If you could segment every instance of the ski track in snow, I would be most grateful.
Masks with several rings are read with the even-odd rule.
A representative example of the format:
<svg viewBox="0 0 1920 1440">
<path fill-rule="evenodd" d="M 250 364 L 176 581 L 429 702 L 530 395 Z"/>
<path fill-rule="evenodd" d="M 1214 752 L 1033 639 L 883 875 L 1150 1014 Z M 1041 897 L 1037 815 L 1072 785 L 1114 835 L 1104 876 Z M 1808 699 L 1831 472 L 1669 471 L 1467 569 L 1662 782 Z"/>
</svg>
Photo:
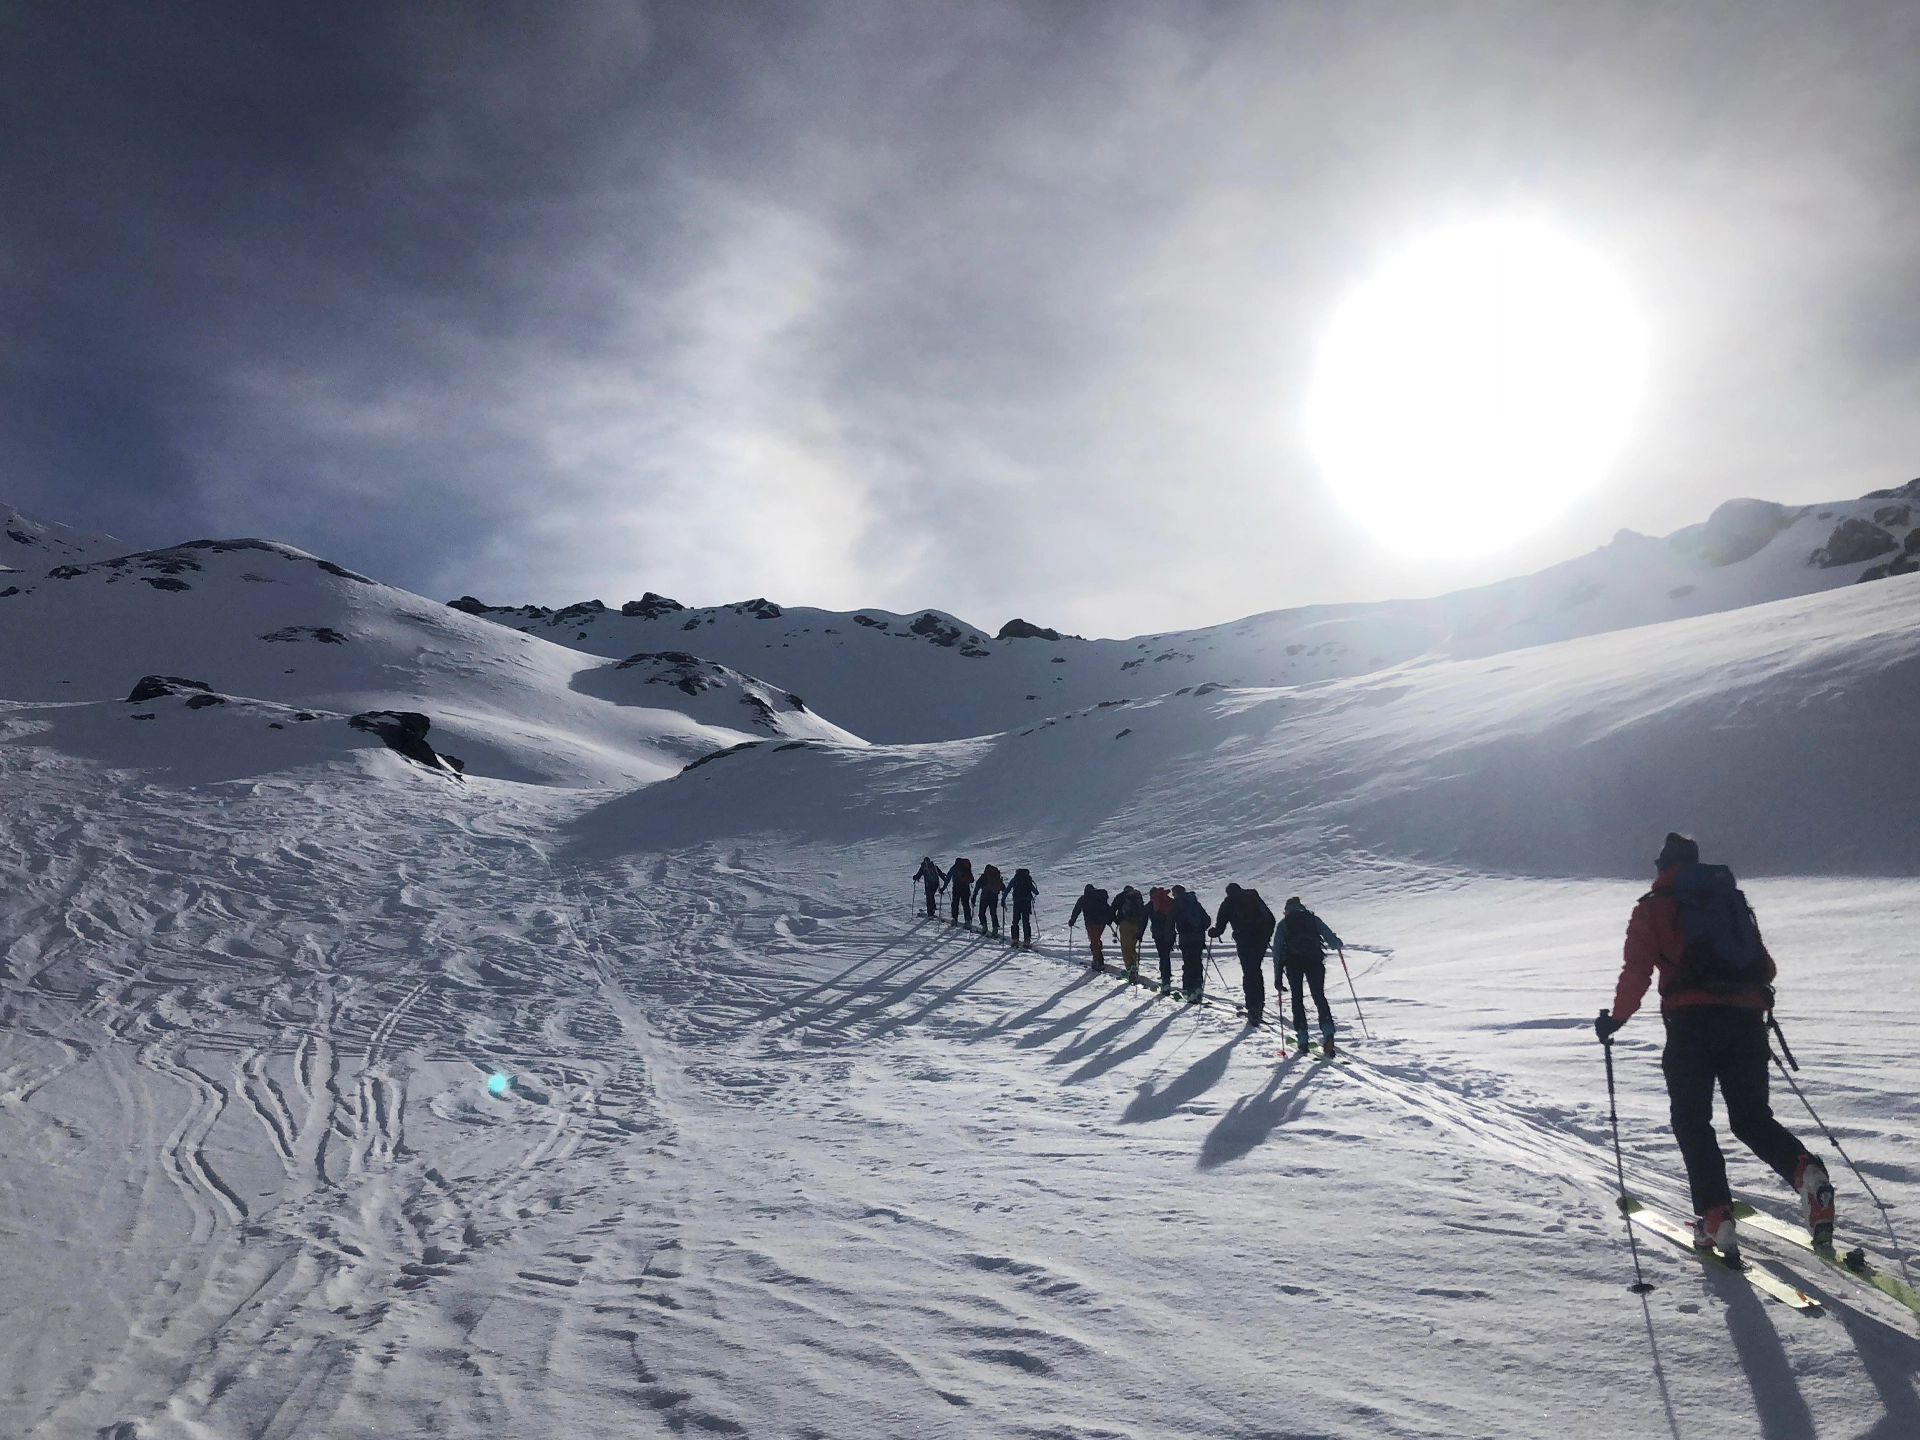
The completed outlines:
<svg viewBox="0 0 1920 1440">
<path fill-rule="evenodd" d="M 1050 933 L 1031 955 L 908 913 L 903 856 L 873 847 L 711 846 L 601 860 L 571 858 L 559 835 L 583 799 L 498 783 L 340 791 L 287 780 L 167 791 L 44 757 L 8 772 L 30 795 L 6 841 L 0 1129 L 8 1144 L 6 1293 L 32 1299 L 40 1323 L 8 1328 L 0 1431 L 37 1436 L 176 1437 L 699 1432 L 788 1436 L 1546 1435 L 1603 1400 L 1610 1434 L 1916 1434 L 1920 1345 L 1909 1317 L 1808 1276 L 1833 1313 L 1812 1321 L 1763 1306 L 1744 1284 L 1642 1245 L 1660 1290 L 1645 1309 L 1628 1293 L 1596 1051 L 1577 1016 L 1606 996 L 1630 887 L 1510 881 L 1498 907 L 1445 877 L 1328 907 L 1344 931 L 1380 942 L 1348 956 L 1379 1039 L 1346 1063 L 1274 1059 L 1276 1036 L 1085 973 Z M 1896 1205 L 1913 1197 L 1904 1144 L 1917 1104 L 1910 1022 L 1873 1053 L 1836 1045 L 1852 981 L 1794 1037 L 1806 1060 L 1830 1052 L 1816 1085 L 1850 1147 Z M 1645 1022 L 1621 1037 L 1632 1182 L 1679 1205 Z M 1906 883 L 1823 881 L 1771 897 L 1772 934 L 1829 933 L 1831 912 Z M 1509 969 L 1504 1000 L 1458 983 L 1497 954 Z M 1785 1196 L 1741 1156 L 1735 1178 L 1776 1210 Z"/>
</svg>

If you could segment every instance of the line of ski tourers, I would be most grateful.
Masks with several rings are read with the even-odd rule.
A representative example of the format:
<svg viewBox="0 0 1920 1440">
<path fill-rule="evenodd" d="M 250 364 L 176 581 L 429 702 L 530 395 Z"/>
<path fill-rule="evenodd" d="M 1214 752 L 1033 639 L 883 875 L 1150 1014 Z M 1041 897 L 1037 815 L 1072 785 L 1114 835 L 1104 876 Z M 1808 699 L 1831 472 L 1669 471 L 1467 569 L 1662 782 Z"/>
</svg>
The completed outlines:
<svg viewBox="0 0 1920 1440">
<path fill-rule="evenodd" d="M 1094 972 L 1107 969 L 1105 943 L 1109 930 L 1116 937 L 1126 980 L 1141 985 L 1140 941 L 1150 937 L 1159 956 L 1159 993 L 1191 1004 L 1203 1001 L 1210 940 L 1231 931 L 1240 965 L 1247 1025 L 1263 1025 L 1267 998 L 1262 968 L 1271 954 L 1276 1006 L 1283 1005 L 1291 985 L 1293 1027 L 1300 1050 L 1310 1048 L 1306 1000 L 1311 993 L 1325 1056 L 1334 1056 L 1336 1024 L 1325 994 L 1325 958 L 1329 949 L 1345 955 L 1340 937 L 1296 896 L 1288 899 L 1277 919 L 1257 890 L 1229 883 L 1214 914 L 1184 885 L 1151 886 L 1145 894 L 1129 883 L 1115 895 L 1089 883 L 1075 902 L 1066 926 L 1084 925 Z M 977 926 L 982 935 L 1000 936 L 1002 904 L 1010 911 L 1008 943 L 1017 948 L 1032 948 L 1032 911 L 1039 889 L 1028 868 L 1017 868 L 1009 880 L 996 864 L 985 864 L 976 876 L 971 859 L 960 857 L 944 870 L 928 855 L 912 878 L 923 887 L 926 916 L 938 919 L 941 894 L 949 896 L 949 924 Z M 1172 954 L 1177 947 L 1181 957 L 1180 986 L 1172 985 Z"/>
</svg>

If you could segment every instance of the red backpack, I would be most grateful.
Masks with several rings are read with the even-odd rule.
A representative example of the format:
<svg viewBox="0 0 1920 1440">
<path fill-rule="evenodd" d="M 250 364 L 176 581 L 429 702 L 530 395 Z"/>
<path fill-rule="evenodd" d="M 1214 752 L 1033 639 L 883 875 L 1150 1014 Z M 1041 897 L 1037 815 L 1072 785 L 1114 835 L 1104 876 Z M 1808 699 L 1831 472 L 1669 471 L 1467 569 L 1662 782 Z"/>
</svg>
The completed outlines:
<svg viewBox="0 0 1920 1440">
<path fill-rule="evenodd" d="M 1166 887 L 1155 886 L 1150 888 L 1150 905 L 1154 914 L 1164 916 L 1171 914 L 1172 898 L 1170 892 Z"/>
</svg>

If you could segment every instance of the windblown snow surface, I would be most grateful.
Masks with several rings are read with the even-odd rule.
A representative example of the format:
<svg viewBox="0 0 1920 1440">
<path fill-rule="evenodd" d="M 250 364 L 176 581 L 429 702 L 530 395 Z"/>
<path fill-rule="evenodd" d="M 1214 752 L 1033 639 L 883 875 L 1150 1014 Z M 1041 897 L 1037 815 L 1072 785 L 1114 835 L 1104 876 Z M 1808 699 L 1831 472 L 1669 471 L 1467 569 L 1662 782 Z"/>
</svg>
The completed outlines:
<svg viewBox="0 0 1920 1440">
<path fill-rule="evenodd" d="M 857 713 L 836 737 L 720 731 L 692 711 L 716 698 L 467 618 L 405 620 L 419 603 L 281 550 L 223 555 L 286 587 L 238 579 L 224 593 L 267 613 L 163 610 L 194 597 L 87 572 L 1 602 L 0 1135 L 7 1161 L 0 1184 L 0 1434 L 93 1438 L 738 1434 L 823 1437 L 1834 1436 L 1920 1434 L 1920 1330 L 1909 1313 L 1819 1268 L 1791 1267 L 1826 1312 L 1801 1315 L 1655 1241 L 1639 1247 L 1654 1293 L 1640 1299 L 1618 1218 L 1594 1011 L 1610 996 L 1624 923 L 1665 829 L 1686 828 L 1740 872 L 1782 966 L 1781 1012 L 1810 1093 L 1906 1232 L 1920 1200 L 1920 1036 L 1911 971 L 1920 874 L 1920 579 L 1909 577 L 1539 647 L 1288 688 L 1197 689 L 1054 714 L 1006 733 L 941 743 L 863 746 Z M 1224 1008 L 1184 1009 L 1080 968 L 1061 923 L 1080 884 L 1188 882 L 1213 903 L 1229 878 L 1310 901 L 1341 933 L 1373 1037 L 1344 1062 L 1286 1059 Z M 260 706 L 415 702 L 459 715 L 469 777 L 425 770 L 342 725 L 295 752 L 237 701 L 137 722 L 120 696 L 143 671 L 189 675 Z M 1035 869 L 1043 946 L 1030 954 L 919 916 L 910 876 L 923 853 Z M 1683 1209 L 1657 1068 L 1658 1020 L 1638 1017 L 1616 1045 L 1630 1184 Z M 1837 1167 L 1843 1236 L 1896 1263 L 1857 1182 Z M 1738 1190 L 1786 1214 L 1784 1187 L 1730 1146 Z M 267 622 L 339 628 L 347 643 L 259 641 Z"/>
</svg>

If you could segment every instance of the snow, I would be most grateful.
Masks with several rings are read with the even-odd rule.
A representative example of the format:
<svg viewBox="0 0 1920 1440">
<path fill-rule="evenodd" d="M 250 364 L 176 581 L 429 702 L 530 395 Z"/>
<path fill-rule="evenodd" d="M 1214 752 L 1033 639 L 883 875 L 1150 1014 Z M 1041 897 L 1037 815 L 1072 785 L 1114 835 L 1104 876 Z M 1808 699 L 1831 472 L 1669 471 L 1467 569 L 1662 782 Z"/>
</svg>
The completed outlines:
<svg viewBox="0 0 1920 1440">
<path fill-rule="evenodd" d="M 1913 733 L 1920 579 L 1905 575 L 1481 655 L 1417 654 L 1300 684 L 1203 687 L 1187 665 L 1166 691 L 1040 704 L 1016 726 L 907 744 L 895 735 L 953 674 L 1093 642 L 1000 641 L 991 660 L 887 630 L 839 648 L 800 612 L 720 621 L 595 656 L 336 571 L 289 547 L 221 542 L 30 581 L 0 604 L 0 1140 L 8 1160 L 0 1190 L 0 1434 L 231 1437 L 737 1433 L 786 1436 L 1780 1436 L 1920 1433 L 1920 1321 L 1822 1269 L 1793 1268 L 1827 1311 L 1802 1317 L 1650 1240 L 1640 1246 L 1654 1294 L 1630 1295 L 1592 1013 L 1610 997 L 1623 925 L 1665 829 L 1687 828 L 1740 873 L 1782 966 L 1781 1013 L 1812 1097 L 1906 1230 L 1919 1194 L 1920 1040 L 1905 954 L 1920 896 Z M 1338 928 L 1374 1038 L 1341 1064 L 1275 1057 L 1275 1038 L 1080 969 L 1061 922 L 1085 880 L 1300 893 Z M 1032 867 L 1043 889 L 1033 954 L 918 917 L 912 870 L 926 853 Z M 1657 1203 L 1684 1208 L 1658 1073 L 1657 1021 L 1638 1016 L 1616 1043 L 1629 1182 Z M 420 709 L 468 778 L 423 769 L 344 723 L 366 708 Z M 1842 1233 L 1894 1263 L 1854 1177 L 1838 1169 Z M 204 680 L 227 704 L 122 699 L 145 673 Z M 1729 1141 L 1736 1189 L 1783 1215 L 1787 1192 Z M 1782 1118 L 1826 1149 L 1784 1090 Z"/>
<path fill-rule="evenodd" d="M 1605 547 L 1540 573 L 1431 599 L 1311 606 L 1262 614 L 1210 628 L 1113 640 L 992 639 L 993 632 L 941 611 L 830 611 L 775 606 L 763 599 L 691 610 L 656 595 L 614 609 L 592 600 L 550 611 L 537 607 L 479 607 L 486 619 L 596 654 L 620 658 L 642 650 L 684 649 L 750 672 L 803 695 L 874 742 L 891 743 L 956 739 L 1022 726 L 1038 718 L 1111 700 L 1144 698 L 1199 684 L 1296 686 L 1437 660 L 1484 657 L 1556 641 L 1698 617 L 1851 585 L 1893 564 L 1920 569 L 1919 482 L 1856 500 L 1798 507 L 1729 500 L 1706 521 L 1659 540 L 1624 530 Z M 1851 526 L 1870 537 L 1861 558 L 1844 560 L 1830 550 L 1837 533 Z"/>
</svg>

